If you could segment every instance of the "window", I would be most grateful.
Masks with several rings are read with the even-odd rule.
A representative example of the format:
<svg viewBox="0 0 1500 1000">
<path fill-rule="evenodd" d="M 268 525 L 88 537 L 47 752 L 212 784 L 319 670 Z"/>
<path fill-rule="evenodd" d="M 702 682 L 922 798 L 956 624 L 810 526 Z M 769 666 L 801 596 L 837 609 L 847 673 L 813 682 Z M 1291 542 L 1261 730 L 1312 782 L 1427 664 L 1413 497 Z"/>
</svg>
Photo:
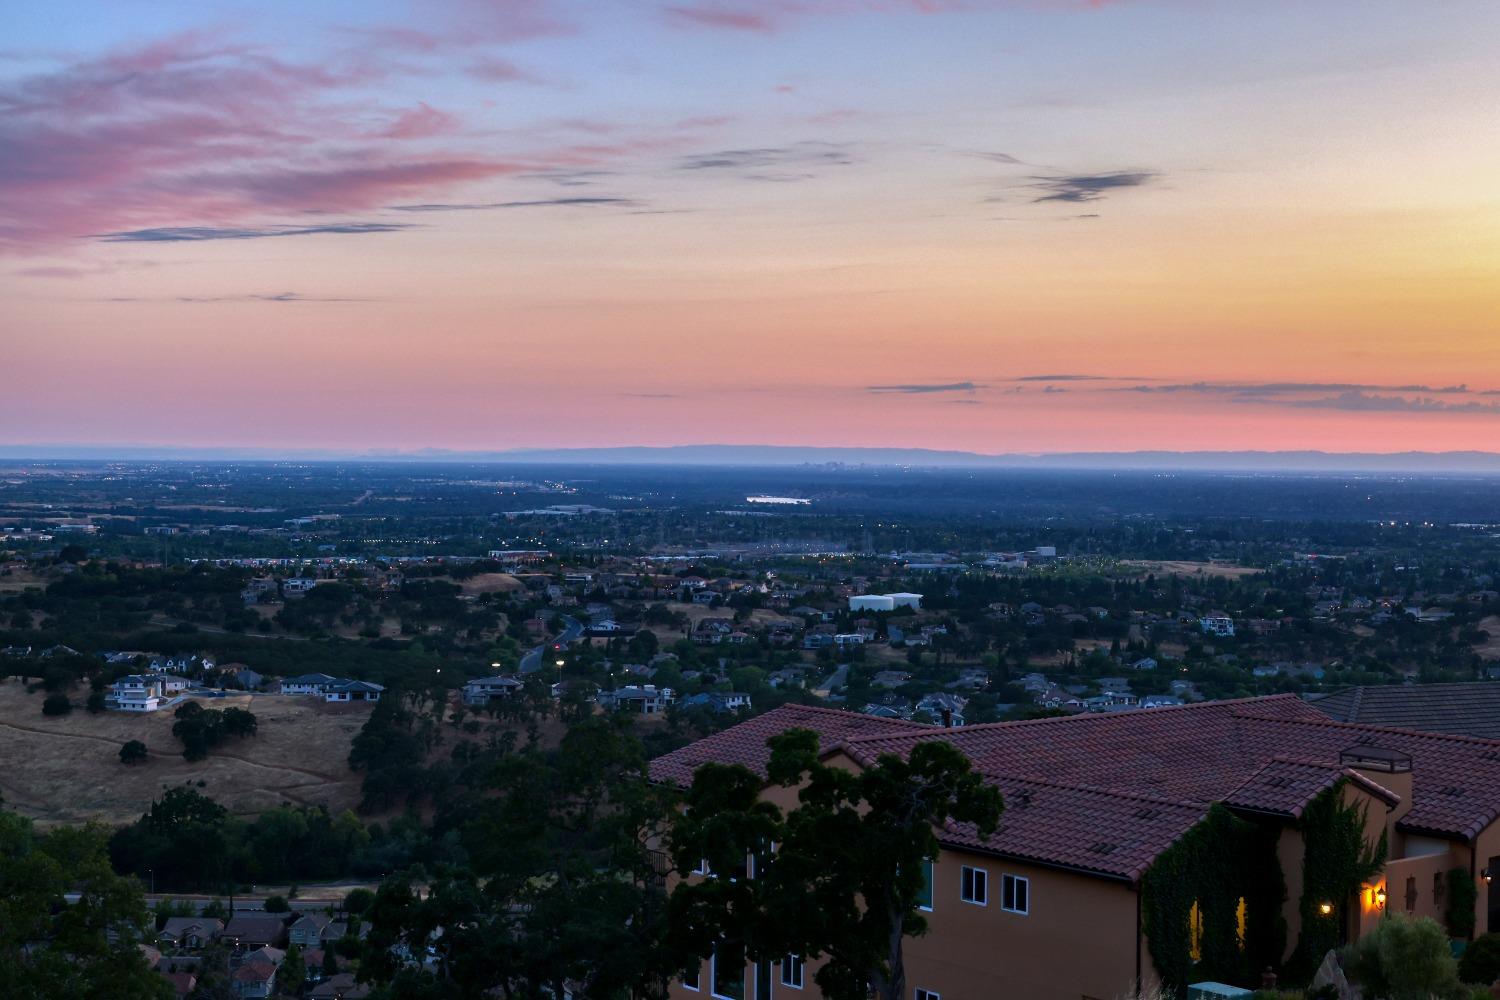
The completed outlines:
<svg viewBox="0 0 1500 1000">
<path fill-rule="evenodd" d="M 781 967 L 780 980 L 782 985 L 798 989 L 802 989 L 804 985 L 804 962 L 800 956 L 793 954 L 787 954 L 781 961 Z"/>
<path fill-rule="evenodd" d="M 961 872 L 961 890 L 960 895 L 962 901 L 982 906 L 987 904 L 987 869 L 963 866 Z"/>
<path fill-rule="evenodd" d="M 914 1000 L 941 1000 L 941 995 L 934 991 L 919 987 L 914 990 Z"/>
<path fill-rule="evenodd" d="M 1029 914 L 1029 879 L 1012 875 L 1006 874 L 1002 876 L 1002 896 L 1001 907 L 1003 911 L 1024 915 Z"/>
<path fill-rule="evenodd" d="M 722 1000 L 744 1000 L 745 992 L 745 962 L 743 945 L 737 942 L 726 942 L 715 946 L 711 962 L 711 990 L 713 996 Z"/>
<path fill-rule="evenodd" d="M 710 876 L 712 872 L 708 859 L 700 857 L 697 868 L 693 869 L 692 874 L 703 876 Z"/>
<path fill-rule="evenodd" d="M 929 861 L 923 861 L 923 870 L 924 885 L 918 895 L 917 901 L 920 909 L 930 912 L 933 910 L 933 863 Z"/>
<path fill-rule="evenodd" d="M 1199 903 L 1195 898 L 1190 908 L 1188 916 L 1189 944 L 1189 959 L 1195 963 L 1202 961 L 1202 945 L 1204 929 L 1203 913 Z"/>
<path fill-rule="evenodd" d="M 700 975 L 700 970 L 697 966 L 684 972 L 681 978 L 681 983 L 684 988 L 691 991 L 697 992 L 701 990 Z"/>
</svg>

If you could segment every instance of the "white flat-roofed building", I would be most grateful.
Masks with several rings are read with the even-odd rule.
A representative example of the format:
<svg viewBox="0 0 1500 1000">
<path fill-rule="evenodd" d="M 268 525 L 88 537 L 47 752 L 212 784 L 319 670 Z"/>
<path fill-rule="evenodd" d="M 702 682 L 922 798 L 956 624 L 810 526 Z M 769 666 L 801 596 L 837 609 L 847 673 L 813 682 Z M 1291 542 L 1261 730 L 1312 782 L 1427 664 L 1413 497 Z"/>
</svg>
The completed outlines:
<svg viewBox="0 0 1500 1000">
<path fill-rule="evenodd" d="M 848 599 L 850 611 L 891 611 L 900 607 L 921 609 L 922 594 L 903 592 L 886 594 L 869 594 L 852 596 Z"/>
<path fill-rule="evenodd" d="M 858 595 L 849 597 L 848 602 L 850 611 L 892 611 L 896 606 L 894 600 L 889 595 Z"/>
</svg>

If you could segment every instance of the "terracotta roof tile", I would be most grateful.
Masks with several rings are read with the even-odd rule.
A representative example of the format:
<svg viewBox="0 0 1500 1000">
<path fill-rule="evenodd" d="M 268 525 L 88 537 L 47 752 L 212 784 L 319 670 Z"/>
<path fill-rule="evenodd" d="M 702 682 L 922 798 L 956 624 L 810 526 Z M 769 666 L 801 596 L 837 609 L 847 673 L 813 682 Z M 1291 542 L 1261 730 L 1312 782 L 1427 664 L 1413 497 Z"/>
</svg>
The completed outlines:
<svg viewBox="0 0 1500 1000">
<path fill-rule="evenodd" d="M 1500 683 L 1490 681 L 1415 685 L 1357 686 L 1309 700 L 1309 704 L 1337 721 L 1373 724 L 1423 731 L 1494 739 L 1500 737 Z"/>
</svg>

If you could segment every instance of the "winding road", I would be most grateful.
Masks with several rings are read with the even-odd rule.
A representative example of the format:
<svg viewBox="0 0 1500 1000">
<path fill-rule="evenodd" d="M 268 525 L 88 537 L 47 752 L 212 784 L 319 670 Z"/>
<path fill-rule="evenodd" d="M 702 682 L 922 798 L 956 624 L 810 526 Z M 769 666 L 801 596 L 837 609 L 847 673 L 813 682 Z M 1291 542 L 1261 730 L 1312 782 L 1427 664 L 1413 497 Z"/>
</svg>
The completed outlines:
<svg viewBox="0 0 1500 1000">
<path fill-rule="evenodd" d="M 577 619 L 567 615 L 562 615 L 565 626 L 562 632 L 550 641 L 538 646 L 521 658 L 519 668 L 522 673 L 533 673 L 542 667 L 542 655 L 550 648 L 560 645 L 564 646 L 579 639 L 582 635 L 584 627 Z"/>
</svg>

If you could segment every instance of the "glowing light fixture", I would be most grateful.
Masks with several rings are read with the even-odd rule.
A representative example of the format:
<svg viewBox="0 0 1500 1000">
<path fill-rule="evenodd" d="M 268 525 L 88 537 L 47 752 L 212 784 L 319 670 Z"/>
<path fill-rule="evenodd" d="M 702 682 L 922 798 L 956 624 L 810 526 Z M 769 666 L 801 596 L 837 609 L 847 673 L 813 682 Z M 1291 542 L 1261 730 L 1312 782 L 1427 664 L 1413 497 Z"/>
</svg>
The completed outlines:
<svg viewBox="0 0 1500 1000">
<path fill-rule="evenodd" d="M 1387 894 L 1384 884 L 1376 889 L 1374 895 L 1376 903 L 1379 907 L 1384 908 L 1387 900 Z"/>
<path fill-rule="evenodd" d="M 1331 902 L 1323 901 L 1318 904 L 1319 913 L 1324 916 L 1332 915 L 1333 910 L 1333 905 Z"/>
<path fill-rule="evenodd" d="M 1484 881 L 1487 885 L 1491 883 L 1493 876 L 1493 872 L 1490 867 L 1486 867 L 1481 871 L 1481 875 Z"/>
</svg>

